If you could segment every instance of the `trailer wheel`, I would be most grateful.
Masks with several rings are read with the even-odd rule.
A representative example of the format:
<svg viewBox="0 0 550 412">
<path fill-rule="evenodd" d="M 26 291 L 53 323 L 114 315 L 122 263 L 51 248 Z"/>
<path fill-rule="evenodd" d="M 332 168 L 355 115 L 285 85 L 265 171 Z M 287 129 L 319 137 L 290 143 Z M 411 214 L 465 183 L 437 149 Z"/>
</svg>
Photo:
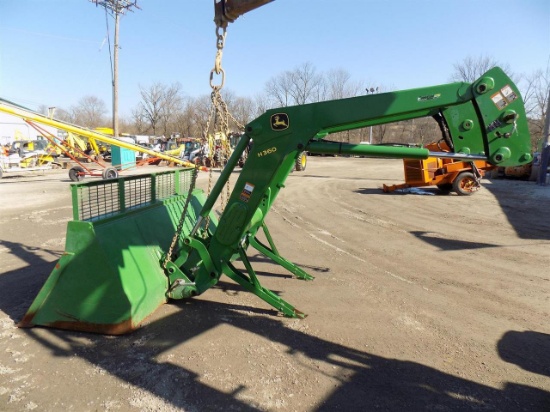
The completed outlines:
<svg viewBox="0 0 550 412">
<path fill-rule="evenodd" d="M 76 182 L 80 181 L 84 178 L 85 172 L 83 168 L 79 166 L 74 166 L 76 167 L 72 167 L 69 171 L 69 177 L 71 181 Z"/>
<path fill-rule="evenodd" d="M 453 189 L 458 195 L 465 196 L 470 195 L 477 191 L 480 187 L 478 182 L 472 172 L 461 172 L 453 182 Z"/>
<path fill-rule="evenodd" d="M 446 183 L 442 184 L 438 184 L 437 186 L 438 188 L 442 193 L 443 194 L 448 195 L 453 189 L 453 184 L 451 183 Z"/>
<path fill-rule="evenodd" d="M 295 167 L 296 171 L 303 171 L 306 169 L 307 161 L 307 156 L 305 152 L 301 152 L 298 156 L 296 160 Z"/>
<path fill-rule="evenodd" d="M 107 180 L 110 179 L 114 179 L 118 178 L 118 172 L 116 168 L 112 167 L 108 167 L 103 170 L 102 175 L 103 179 Z"/>
</svg>

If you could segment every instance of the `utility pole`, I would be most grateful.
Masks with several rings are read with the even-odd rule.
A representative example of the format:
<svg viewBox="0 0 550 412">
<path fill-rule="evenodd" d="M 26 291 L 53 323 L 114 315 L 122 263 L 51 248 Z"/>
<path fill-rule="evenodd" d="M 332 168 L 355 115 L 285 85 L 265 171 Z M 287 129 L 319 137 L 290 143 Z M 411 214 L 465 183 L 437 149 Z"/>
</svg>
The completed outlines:
<svg viewBox="0 0 550 412">
<path fill-rule="evenodd" d="M 368 95 L 370 91 L 371 94 L 378 93 L 379 87 L 373 88 L 375 87 L 370 87 L 370 89 L 368 88 L 366 88 L 367 95 Z M 373 143 L 372 126 L 372 124 L 369 128 L 369 144 L 371 144 Z"/>
<path fill-rule="evenodd" d="M 119 135 L 118 118 L 118 62 L 119 40 L 119 28 L 120 16 L 125 14 L 128 11 L 133 11 L 131 7 L 139 8 L 137 5 L 137 0 L 88 0 L 99 6 L 105 7 L 106 13 L 109 11 L 115 20 L 114 38 L 112 67 L 113 105 L 113 117 L 112 121 L 113 127 L 113 134 L 116 139 Z"/>
</svg>

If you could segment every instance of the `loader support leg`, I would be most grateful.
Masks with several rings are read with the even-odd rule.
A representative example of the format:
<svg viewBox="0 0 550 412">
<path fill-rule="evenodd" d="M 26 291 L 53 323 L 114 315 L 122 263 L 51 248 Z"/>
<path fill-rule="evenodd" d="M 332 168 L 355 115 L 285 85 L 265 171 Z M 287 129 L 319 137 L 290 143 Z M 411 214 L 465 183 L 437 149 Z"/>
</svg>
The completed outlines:
<svg viewBox="0 0 550 412">
<path fill-rule="evenodd" d="M 235 268 L 231 263 L 225 263 L 222 265 L 223 271 L 227 276 L 239 284 L 244 288 L 259 297 L 277 310 L 281 312 L 286 316 L 296 318 L 305 318 L 306 315 L 284 300 L 282 299 L 273 292 L 261 286 L 253 269 L 244 251 L 241 248 L 240 255 L 242 260 L 249 274 L 249 276 Z"/>
<path fill-rule="evenodd" d="M 249 241 L 250 245 L 263 254 L 282 266 L 290 272 L 300 279 L 305 280 L 312 280 L 315 278 L 310 275 L 299 267 L 293 263 L 289 261 L 280 255 L 274 243 L 266 225 L 265 226 L 265 222 L 262 226 L 265 236 L 269 243 L 270 247 L 268 247 L 262 243 L 254 236 L 250 236 Z"/>
</svg>

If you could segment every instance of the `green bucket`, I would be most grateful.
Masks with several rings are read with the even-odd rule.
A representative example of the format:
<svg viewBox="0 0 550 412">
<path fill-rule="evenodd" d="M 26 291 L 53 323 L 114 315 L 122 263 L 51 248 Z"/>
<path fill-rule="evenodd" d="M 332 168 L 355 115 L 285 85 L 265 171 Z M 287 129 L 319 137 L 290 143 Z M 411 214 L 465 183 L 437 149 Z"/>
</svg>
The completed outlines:
<svg viewBox="0 0 550 412">
<path fill-rule="evenodd" d="M 73 221 L 68 222 L 65 251 L 19 325 L 23 327 L 42 326 L 108 334 L 122 334 L 138 328 L 145 318 L 167 301 L 166 292 L 170 283 L 161 265 L 162 256 L 169 248 L 175 233 L 188 195 L 193 169 L 179 169 L 174 171 L 134 176 L 72 185 L 73 207 Z M 188 208 L 182 231 L 184 236 L 190 232 L 204 203 L 204 192 L 194 189 Z"/>
</svg>

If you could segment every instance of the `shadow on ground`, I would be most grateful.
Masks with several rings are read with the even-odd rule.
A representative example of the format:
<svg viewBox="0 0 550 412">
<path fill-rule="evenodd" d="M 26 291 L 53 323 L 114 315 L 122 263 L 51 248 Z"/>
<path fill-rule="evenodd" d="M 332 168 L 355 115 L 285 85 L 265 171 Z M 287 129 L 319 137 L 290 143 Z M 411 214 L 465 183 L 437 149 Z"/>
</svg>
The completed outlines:
<svg viewBox="0 0 550 412">
<path fill-rule="evenodd" d="M 550 187 L 537 186 L 535 182 L 502 180 L 492 180 L 492 185 L 484 185 L 482 190 L 487 190 L 491 192 L 498 201 L 509 222 L 513 227 L 519 237 L 523 239 L 531 239 L 550 240 L 550 219 L 546 218 L 548 211 L 548 205 L 550 201 Z M 516 187 L 522 190 L 515 190 Z"/>
<path fill-rule="evenodd" d="M 550 378 L 550 334 L 533 331 L 508 331 L 503 336 L 498 343 L 497 347 L 500 357 L 505 361 L 516 365 L 527 371 L 541 375 L 546 376 Z M 550 403 L 547 408 L 550 410 Z"/>
<path fill-rule="evenodd" d="M 310 335 L 287 327 L 274 311 L 202 301 L 198 298 L 176 303 L 180 310 L 173 314 L 148 324 L 143 328 L 129 335 L 114 337 L 55 330 L 24 329 L 27 336 L 43 345 L 55 357 L 68 357 L 77 356 L 130 384 L 162 399 L 173 406 L 187 410 L 201 410 L 224 411 L 230 410 L 251 411 L 261 410 L 237 396 L 245 387 L 237 385 L 233 392 L 222 392 L 203 383 L 200 375 L 185 367 L 181 357 L 179 364 L 157 360 L 161 354 L 222 325 L 248 332 L 287 347 L 287 355 L 299 362 L 306 358 L 313 364 L 332 365 L 334 369 L 348 371 L 338 378 L 338 384 L 312 411 L 352 411 L 385 410 L 390 411 L 457 410 L 516 411 L 547 411 L 550 404 L 550 393 L 533 387 L 510 383 L 499 389 L 448 374 L 419 363 L 385 358 Z M 0 308 L 15 321 L 22 316 L 21 308 L 33 299 L 45 278 L 42 272 L 50 270 L 53 265 L 37 257 L 34 252 L 21 245 L 2 243 L 34 267 L 25 268 L 0 275 Z M 528 371 L 549 376 L 548 365 L 541 364 L 541 356 L 548 360 L 549 335 L 532 332 L 507 332 L 498 344 L 498 350 L 503 360 L 514 363 Z M 312 369 L 311 373 L 303 377 L 311 382 L 323 375 L 324 371 Z M 40 276 L 31 278 L 38 268 L 42 268 Z M 259 380 L 270 380 L 271 376 L 258 376 Z M 134 343 L 143 339 L 146 343 L 141 346 Z M 82 335 L 87 337 L 87 344 L 82 344 Z"/>
<path fill-rule="evenodd" d="M 238 398 L 237 393 L 244 388 L 240 387 L 232 393 L 224 393 L 200 382 L 201 376 L 179 365 L 155 360 L 161 353 L 223 324 L 257 334 L 270 341 L 285 345 L 291 357 L 304 356 L 315 362 L 332 364 L 336 368 L 343 368 L 350 372 L 314 411 L 390 410 L 394 411 L 453 410 L 524 411 L 545 411 L 550 403 L 550 393 L 532 387 L 510 383 L 500 390 L 444 373 L 418 363 L 385 358 L 353 349 L 287 328 L 275 317 L 266 317 L 262 310 L 192 300 L 180 305 L 182 310 L 176 314 L 160 320 L 128 336 L 117 336 L 115 346 L 112 338 L 87 334 L 92 345 L 81 346 L 77 338 L 81 335 L 74 332 L 50 331 L 57 339 L 47 340 L 42 338 L 32 329 L 25 330 L 28 336 L 40 342 L 56 357 L 68 357 L 76 355 L 101 368 L 113 375 L 164 400 L 175 407 L 187 409 L 224 411 L 229 410 L 253 411 L 259 410 Z M 136 347 L 132 343 L 146 335 L 156 336 L 146 346 Z M 315 380 L 314 370 L 311 375 L 303 378 Z M 253 314 L 239 314 L 244 308 Z M 59 338 L 64 345 L 53 344 Z M 257 379 L 270 379 L 268 375 Z M 106 357 L 106 350 L 111 356 Z"/>
<path fill-rule="evenodd" d="M 0 246 L 8 249 L 10 254 L 25 262 L 26 266 L 2 273 L 0 276 L 0 309 L 4 311 L 14 322 L 18 322 L 22 317 L 30 305 L 55 265 L 55 262 L 49 262 L 36 253 L 41 252 L 56 258 L 61 257 L 61 252 L 53 250 L 47 250 L 34 248 L 18 243 L 4 240 L 0 240 Z"/>
<path fill-rule="evenodd" d="M 480 242 L 473 242 L 453 239 L 449 239 L 443 238 L 434 233 L 423 231 L 411 231 L 410 233 L 419 239 L 425 242 L 442 250 L 447 251 L 477 249 L 501 247 L 500 245 L 496 244 L 492 244 Z"/>
</svg>

